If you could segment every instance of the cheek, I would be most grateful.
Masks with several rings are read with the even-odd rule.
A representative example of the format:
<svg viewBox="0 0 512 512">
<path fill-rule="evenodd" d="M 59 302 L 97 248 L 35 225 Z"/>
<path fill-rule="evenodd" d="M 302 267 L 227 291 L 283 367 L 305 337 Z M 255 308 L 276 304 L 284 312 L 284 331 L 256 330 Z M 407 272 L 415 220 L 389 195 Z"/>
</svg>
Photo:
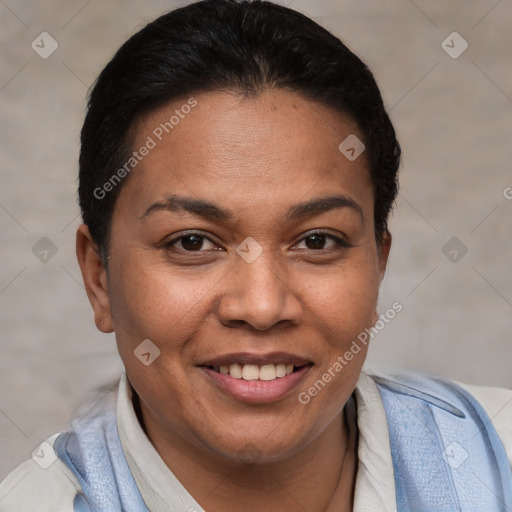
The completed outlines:
<svg viewBox="0 0 512 512">
<path fill-rule="evenodd" d="M 330 275 L 322 291 L 316 295 L 321 306 L 320 310 L 325 312 L 325 318 L 332 325 L 336 325 L 336 332 L 345 332 L 351 335 L 357 335 L 359 331 L 363 330 L 371 324 L 376 306 L 380 281 L 374 263 L 370 260 L 361 259 L 346 267 L 339 269 Z"/>
<path fill-rule="evenodd" d="M 132 261 L 126 259 L 113 275 L 114 291 L 111 295 L 111 303 L 116 335 L 122 342 L 131 346 L 148 338 L 158 346 L 169 346 L 169 341 L 174 340 L 177 345 L 181 339 L 185 339 L 202 323 L 201 299 L 206 297 L 209 287 L 206 279 L 192 278 L 184 276 L 160 265 L 145 264 L 141 261 Z"/>
</svg>

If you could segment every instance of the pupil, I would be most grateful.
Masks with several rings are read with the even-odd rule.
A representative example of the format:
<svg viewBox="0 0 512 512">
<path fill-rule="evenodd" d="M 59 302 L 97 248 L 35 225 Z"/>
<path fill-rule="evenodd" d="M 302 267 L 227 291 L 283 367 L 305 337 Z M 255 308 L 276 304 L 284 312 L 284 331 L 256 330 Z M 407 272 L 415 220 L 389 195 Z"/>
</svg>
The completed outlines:
<svg viewBox="0 0 512 512">
<path fill-rule="evenodd" d="M 319 234 L 314 234 L 309 236 L 307 242 L 308 248 L 318 248 L 322 248 L 324 241 L 325 235 Z M 314 241 L 313 242 L 313 247 L 311 247 L 308 243 L 308 241 Z"/>
<path fill-rule="evenodd" d="M 182 244 L 183 248 L 188 249 L 194 250 L 195 249 L 201 248 L 202 244 L 202 237 L 195 235 L 190 235 L 182 238 Z M 190 243 L 188 242 L 193 241 Z"/>
</svg>

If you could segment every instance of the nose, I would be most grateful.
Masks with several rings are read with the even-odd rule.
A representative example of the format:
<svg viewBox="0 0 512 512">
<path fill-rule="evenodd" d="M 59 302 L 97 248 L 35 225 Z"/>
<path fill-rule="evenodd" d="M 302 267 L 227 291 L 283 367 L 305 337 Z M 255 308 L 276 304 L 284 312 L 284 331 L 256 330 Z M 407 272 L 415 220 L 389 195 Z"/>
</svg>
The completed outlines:
<svg viewBox="0 0 512 512">
<path fill-rule="evenodd" d="M 272 255 L 266 256 L 262 255 L 250 264 L 240 258 L 236 261 L 235 266 L 223 280 L 224 289 L 218 306 L 217 313 L 222 324 L 231 327 L 246 325 L 258 330 L 266 330 L 279 323 L 294 325 L 298 325 L 303 317 L 303 309 L 299 298 L 296 294 L 297 280 L 290 271 L 286 272 L 274 261 Z"/>
</svg>

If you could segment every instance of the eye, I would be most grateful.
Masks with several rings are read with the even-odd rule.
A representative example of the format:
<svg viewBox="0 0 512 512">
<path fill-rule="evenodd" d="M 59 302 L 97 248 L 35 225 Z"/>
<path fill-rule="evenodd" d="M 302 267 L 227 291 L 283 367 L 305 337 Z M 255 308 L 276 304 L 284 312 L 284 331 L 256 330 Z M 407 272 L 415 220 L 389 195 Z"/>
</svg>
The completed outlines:
<svg viewBox="0 0 512 512">
<path fill-rule="evenodd" d="M 191 234 L 182 235 L 170 241 L 165 243 L 165 248 L 172 248 L 172 249 L 184 252 L 205 252 L 201 250 L 205 248 L 205 240 L 206 242 L 206 246 L 209 242 L 213 247 L 213 248 L 217 247 L 214 243 L 205 236 L 198 233 L 189 233 Z M 212 248 L 206 247 L 206 250 L 211 250 Z M 178 248 L 181 244 L 181 249 Z"/>
<path fill-rule="evenodd" d="M 326 250 L 340 248 L 345 248 L 352 247 L 346 241 L 341 238 L 324 232 L 318 231 L 309 234 L 300 241 L 298 245 L 301 243 L 306 243 L 306 249 L 319 250 Z M 331 244 L 328 248 L 324 246 L 327 240 L 331 240 Z"/>
</svg>

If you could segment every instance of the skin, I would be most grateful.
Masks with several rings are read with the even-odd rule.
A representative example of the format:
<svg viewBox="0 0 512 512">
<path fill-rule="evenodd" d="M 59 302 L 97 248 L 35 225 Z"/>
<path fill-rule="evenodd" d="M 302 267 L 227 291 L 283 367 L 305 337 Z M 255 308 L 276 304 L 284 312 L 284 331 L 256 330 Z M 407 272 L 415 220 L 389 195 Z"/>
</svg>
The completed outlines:
<svg viewBox="0 0 512 512">
<path fill-rule="evenodd" d="M 195 95 L 198 105 L 140 162 L 120 191 L 112 220 L 108 274 L 85 224 L 77 229 L 77 256 L 98 329 L 105 333 L 115 331 L 118 349 L 131 384 L 139 398 L 141 424 L 163 460 L 207 512 L 305 510 L 313 512 L 351 510 L 357 463 L 356 444 L 350 444 L 342 407 L 355 388 L 368 349 L 364 347 L 306 406 L 298 401 L 298 392 L 306 391 L 344 354 L 358 334 L 375 323 L 379 285 L 383 278 L 391 242 L 389 233 L 379 247 L 374 236 L 374 196 L 365 154 L 351 162 L 337 148 L 350 133 L 364 139 L 354 121 L 331 109 L 286 90 L 266 90 L 254 98 L 241 98 L 231 93 L 211 92 Z M 221 392 L 196 365 L 215 356 L 242 351 L 262 353 L 284 350 L 304 357 L 314 363 L 297 389 L 281 399 L 267 404 L 242 402 Z M 150 206 L 170 193 L 207 200 L 233 212 L 232 221 L 208 220 L 188 212 L 158 209 L 143 215 Z M 341 194 L 359 204 L 361 213 L 350 207 L 336 208 L 294 221 L 285 219 L 286 210 L 299 202 Z M 148 114 L 137 126 L 134 148 L 140 148 L 152 131 L 186 101 L 186 97 Z M 149 339 L 162 351 L 150 366 L 144 366 L 133 352 L 144 339 Z M 264 252 L 249 264 L 235 250 L 248 236 L 256 240 Z M 189 239 L 181 239 L 166 247 L 164 243 L 186 235 L 187 230 L 199 231 L 203 244 L 194 250 Z M 308 236 L 316 229 L 344 240 L 350 247 L 340 247 L 328 236 L 313 241 Z M 341 472 L 346 449 L 349 461 Z"/>
</svg>

